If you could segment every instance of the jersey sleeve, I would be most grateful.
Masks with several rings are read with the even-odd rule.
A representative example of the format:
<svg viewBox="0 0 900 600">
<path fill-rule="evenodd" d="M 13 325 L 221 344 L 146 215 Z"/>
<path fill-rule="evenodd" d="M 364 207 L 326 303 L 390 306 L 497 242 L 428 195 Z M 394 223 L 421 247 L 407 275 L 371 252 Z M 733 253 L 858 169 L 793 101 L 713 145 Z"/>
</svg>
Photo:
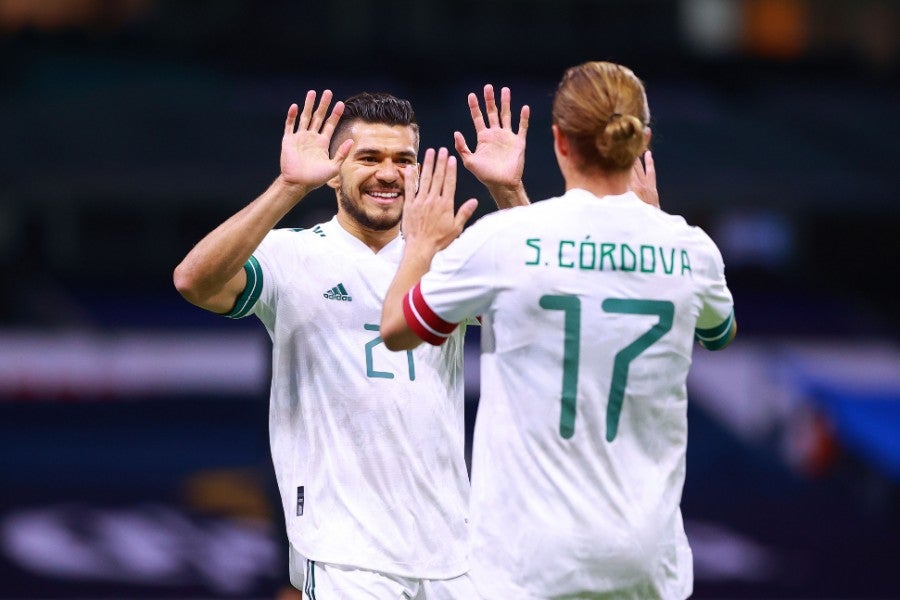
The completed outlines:
<svg viewBox="0 0 900 600">
<path fill-rule="evenodd" d="M 478 323 L 476 317 L 480 315 L 489 307 L 494 296 L 498 279 L 493 254 L 493 245 L 496 229 L 489 214 L 465 230 L 462 235 L 434 258 L 430 271 L 423 276 L 421 280 L 405 297 L 403 303 L 404 314 L 408 325 L 424 342 L 439 346 L 446 340 L 459 323 Z"/>
<path fill-rule="evenodd" d="M 704 291 L 701 297 L 702 303 L 695 331 L 695 339 L 703 344 L 708 350 L 718 350 L 725 347 L 730 339 L 735 326 L 734 305 L 732 295 L 727 285 L 724 272 L 724 262 L 719 250 L 711 239 L 703 232 L 703 244 L 709 259 L 701 272 L 703 279 Z"/>
<path fill-rule="evenodd" d="M 248 260 L 243 267 L 247 278 L 247 282 L 243 291 L 238 297 L 232 310 L 224 315 L 229 318 L 238 319 L 254 314 L 265 322 L 267 318 L 274 316 L 274 309 L 277 297 L 278 283 L 282 278 L 280 263 L 276 258 L 282 255 L 290 233 L 286 230 L 274 230 L 269 232 Z"/>
</svg>

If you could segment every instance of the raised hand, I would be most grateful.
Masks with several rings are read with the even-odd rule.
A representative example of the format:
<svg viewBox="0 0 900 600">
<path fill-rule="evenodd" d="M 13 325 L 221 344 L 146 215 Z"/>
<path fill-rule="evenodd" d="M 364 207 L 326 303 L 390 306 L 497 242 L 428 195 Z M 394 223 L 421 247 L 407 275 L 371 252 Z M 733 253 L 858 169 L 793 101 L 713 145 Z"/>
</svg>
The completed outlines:
<svg viewBox="0 0 900 600">
<path fill-rule="evenodd" d="M 423 249 L 428 253 L 439 251 L 451 243 L 462 231 L 466 222 L 472 215 L 477 207 L 477 199 L 468 199 L 454 215 L 454 200 L 457 178 L 457 165 L 456 158 L 448 155 L 448 151 L 442 147 L 436 154 L 433 148 L 428 148 L 424 155 L 418 189 L 416 190 L 415 172 L 412 166 L 406 167 L 405 190 L 406 198 L 402 219 L 402 229 L 408 246 Z"/>
<path fill-rule="evenodd" d="M 513 132 L 510 102 L 510 90 L 506 86 L 501 89 L 500 106 L 498 111 L 493 85 L 487 84 L 484 88 L 485 116 L 482 112 L 476 93 L 468 94 L 468 103 L 476 134 L 476 147 L 474 153 L 470 150 L 461 132 L 454 132 L 455 147 L 464 165 L 480 182 L 486 186 L 501 208 L 505 205 L 527 203 L 522 180 L 525 157 L 526 140 L 530 111 L 528 105 L 523 105 L 520 111 L 518 131 Z M 524 202 L 509 200 L 518 195 L 524 198 Z"/>
<path fill-rule="evenodd" d="M 642 201 L 657 208 L 660 208 L 659 197 L 657 188 L 655 167 L 651 151 L 647 150 L 643 157 L 643 165 L 639 156 L 633 164 L 630 180 L 630 188 Z"/>
<path fill-rule="evenodd" d="M 332 92 L 328 90 L 323 91 L 319 104 L 314 110 L 316 95 L 315 90 L 309 90 L 306 95 L 301 113 L 295 103 L 289 107 L 285 124 L 280 160 L 281 176 L 287 183 L 304 187 L 309 191 L 322 185 L 337 174 L 353 143 L 351 139 L 345 140 L 337 150 L 334 157 L 329 157 L 329 146 L 336 126 L 344 110 L 344 104 L 338 101 L 328 116 L 328 109 L 332 99 Z"/>
<path fill-rule="evenodd" d="M 410 165 L 404 166 L 405 201 L 402 219 L 402 230 L 406 241 L 400 264 L 386 293 L 382 308 L 380 332 L 385 345 L 391 350 L 413 349 L 423 341 L 412 330 L 405 319 L 402 298 L 429 269 L 435 254 L 450 244 L 462 231 L 466 221 L 471 217 L 477 207 L 477 199 L 468 199 L 454 215 L 454 199 L 457 176 L 457 161 L 442 147 L 437 153 L 430 147 L 424 154 L 421 173 L 417 189 L 415 168 Z"/>
</svg>

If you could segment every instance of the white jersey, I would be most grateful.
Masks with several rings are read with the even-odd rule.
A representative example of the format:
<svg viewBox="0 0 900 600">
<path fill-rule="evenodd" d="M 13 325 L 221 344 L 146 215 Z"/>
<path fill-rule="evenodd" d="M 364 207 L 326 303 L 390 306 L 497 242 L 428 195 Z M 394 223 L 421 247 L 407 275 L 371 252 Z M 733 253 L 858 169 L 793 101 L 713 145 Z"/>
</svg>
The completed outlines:
<svg viewBox="0 0 900 600">
<path fill-rule="evenodd" d="M 733 325 L 733 304 L 719 251 L 705 232 L 645 203 L 632 193 L 601 198 L 576 188 L 563 196 L 485 216 L 463 233 L 403 301 L 407 323 L 424 340 L 439 344 L 458 321 L 482 314 L 481 400 L 476 423 L 472 458 L 473 579 L 487 599 L 544 598 L 594 591 L 626 598 L 684 598 L 692 592 L 692 557 L 683 528 L 679 506 L 685 477 L 687 379 L 695 333 L 711 348 L 724 346 Z"/>
<path fill-rule="evenodd" d="M 411 352 L 390 352 L 380 340 L 379 323 L 384 297 L 402 255 L 403 241 L 399 236 L 376 254 L 334 219 L 307 230 L 276 229 L 268 234 L 245 266 L 249 281 L 230 316 L 240 317 L 253 313 L 263 322 L 274 344 L 269 422 L 271 449 L 291 545 L 307 559 L 412 577 L 438 579 L 458 576 L 468 568 L 468 480 L 464 456 L 464 381 L 462 367 L 463 333 L 458 333 L 445 349 L 423 346 Z"/>
</svg>

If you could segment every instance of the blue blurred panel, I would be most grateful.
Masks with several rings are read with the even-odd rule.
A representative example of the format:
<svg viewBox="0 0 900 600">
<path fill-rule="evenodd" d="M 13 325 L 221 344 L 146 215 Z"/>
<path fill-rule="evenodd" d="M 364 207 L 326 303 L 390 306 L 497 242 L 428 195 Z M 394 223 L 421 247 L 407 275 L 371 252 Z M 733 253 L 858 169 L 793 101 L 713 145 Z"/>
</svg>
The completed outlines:
<svg viewBox="0 0 900 600">
<path fill-rule="evenodd" d="M 819 385 L 812 388 L 812 397 L 825 411 L 836 428 L 842 443 L 892 477 L 896 482 L 900 482 L 900 392 L 869 392 L 828 387 Z"/>
</svg>

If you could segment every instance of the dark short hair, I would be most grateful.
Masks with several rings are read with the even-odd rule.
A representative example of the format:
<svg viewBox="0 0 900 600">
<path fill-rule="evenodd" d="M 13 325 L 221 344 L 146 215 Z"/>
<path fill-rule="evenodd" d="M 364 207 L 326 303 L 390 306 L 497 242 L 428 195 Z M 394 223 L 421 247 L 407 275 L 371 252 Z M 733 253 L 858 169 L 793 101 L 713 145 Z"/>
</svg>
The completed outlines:
<svg viewBox="0 0 900 600">
<path fill-rule="evenodd" d="M 338 146 L 346 139 L 345 134 L 353 122 L 358 121 L 395 126 L 407 126 L 412 127 L 416 135 L 416 146 L 418 147 L 419 133 L 417 120 L 410 102 L 387 93 L 379 92 L 374 93 L 364 92 L 350 97 L 344 101 L 345 106 L 344 111 L 333 133 L 329 149 L 329 153 L 332 157 Z"/>
</svg>

